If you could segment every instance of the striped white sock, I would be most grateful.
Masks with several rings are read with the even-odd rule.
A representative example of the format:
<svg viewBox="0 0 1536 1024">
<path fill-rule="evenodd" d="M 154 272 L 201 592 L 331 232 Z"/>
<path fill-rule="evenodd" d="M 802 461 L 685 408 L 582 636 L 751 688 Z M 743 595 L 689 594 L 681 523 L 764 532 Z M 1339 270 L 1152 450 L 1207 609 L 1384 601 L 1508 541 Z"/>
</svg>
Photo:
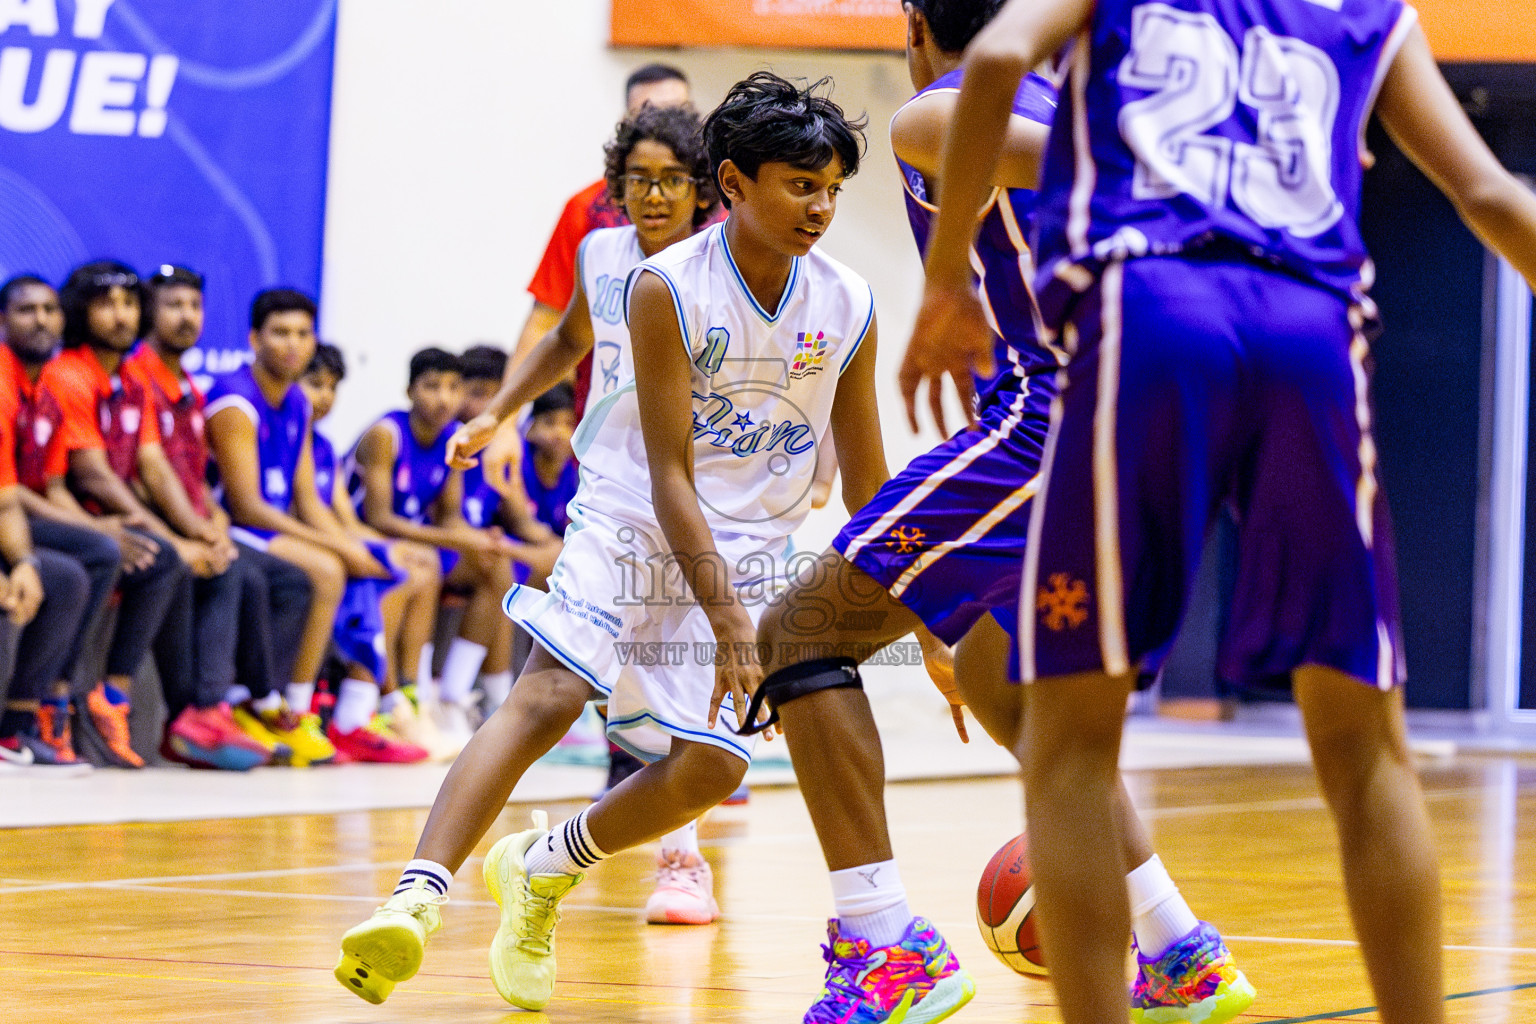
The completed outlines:
<svg viewBox="0 0 1536 1024">
<path fill-rule="evenodd" d="M 579 815 L 553 828 L 530 848 L 525 857 L 525 866 L 528 874 L 580 874 L 611 855 L 600 849 L 592 839 L 587 827 L 587 811 L 583 810 Z"/>
<path fill-rule="evenodd" d="M 398 896 L 420 882 L 437 895 L 446 896 L 452 877 L 448 869 L 439 863 L 423 859 L 414 859 L 405 866 L 393 894 Z"/>
</svg>

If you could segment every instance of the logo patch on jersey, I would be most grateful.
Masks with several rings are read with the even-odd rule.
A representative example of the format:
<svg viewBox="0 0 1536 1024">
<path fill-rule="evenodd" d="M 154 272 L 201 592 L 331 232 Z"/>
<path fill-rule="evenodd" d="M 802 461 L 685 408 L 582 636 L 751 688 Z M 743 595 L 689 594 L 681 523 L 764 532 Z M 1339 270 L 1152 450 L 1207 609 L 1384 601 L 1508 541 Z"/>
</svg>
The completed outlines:
<svg viewBox="0 0 1536 1024">
<path fill-rule="evenodd" d="M 808 331 L 798 334 L 796 349 L 789 375 L 791 379 L 799 379 L 821 369 L 826 351 L 827 345 L 824 332 L 817 331 L 813 334 Z"/>
<path fill-rule="evenodd" d="M 1073 579 L 1068 573 L 1054 573 L 1049 576 L 1048 585 L 1039 587 L 1036 606 L 1045 626 L 1055 632 L 1078 628 L 1087 620 L 1089 595 L 1086 584 L 1082 579 Z"/>
<path fill-rule="evenodd" d="M 891 531 L 890 538 L 885 542 L 887 547 L 893 548 L 899 553 L 905 554 L 916 550 L 917 546 L 926 536 L 925 531 L 914 527 L 897 527 Z"/>
<path fill-rule="evenodd" d="M 125 434 L 137 434 L 141 424 L 141 414 L 139 409 L 130 406 L 121 410 L 121 421 Z"/>
</svg>

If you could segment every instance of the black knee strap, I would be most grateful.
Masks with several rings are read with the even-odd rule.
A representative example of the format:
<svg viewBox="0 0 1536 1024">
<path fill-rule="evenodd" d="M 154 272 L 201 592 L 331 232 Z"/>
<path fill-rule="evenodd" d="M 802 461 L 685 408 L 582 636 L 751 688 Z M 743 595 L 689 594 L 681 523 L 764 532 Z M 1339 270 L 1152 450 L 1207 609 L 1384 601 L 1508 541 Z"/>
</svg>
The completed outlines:
<svg viewBox="0 0 1536 1024">
<path fill-rule="evenodd" d="M 847 657 L 833 657 L 806 661 L 779 670 L 766 677 L 751 698 L 746 716 L 747 726 L 737 731 L 738 735 L 747 736 L 761 732 L 779 721 L 778 709 L 788 702 L 822 690 L 844 688 L 863 688 L 857 660 Z M 770 709 L 769 718 L 761 723 L 757 721 L 765 701 Z"/>
</svg>

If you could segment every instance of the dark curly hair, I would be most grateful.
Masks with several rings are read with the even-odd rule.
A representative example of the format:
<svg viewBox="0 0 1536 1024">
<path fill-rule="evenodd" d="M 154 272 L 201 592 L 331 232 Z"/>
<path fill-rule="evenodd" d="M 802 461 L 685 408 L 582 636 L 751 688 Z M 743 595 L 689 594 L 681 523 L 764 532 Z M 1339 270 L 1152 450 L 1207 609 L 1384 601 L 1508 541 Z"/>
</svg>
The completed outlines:
<svg viewBox="0 0 1536 1024">
<path fill-rule="evenodd" d="M 782 162 L 801 169 L 816 170 L 827 165 L 835 155 L 840 158 L 845 178 L 856 174 L 865 146 L 866 116 L 851 121 L 837 103 L 816 91 L 834 84 L 829 76 L 803 87 L 770 72 L 760 71 L 733 85 L 720 105 L 707 116 L 702 130 L 709 153 L 710 181 L 718 186 L 718 169 L 728 158 L 754 182 L 763 163 Z M 721 198 L 729 209 L 729 199 Z"/>
<path fill-rule="evenodd" d="M 667 146 L 695 180 L 698 197 L 707 205 L 694 209 L 693 224 L 696 228 L 710 221 L 720 201 L 710 169 L 709 155 L 704 145 L 699 114 L 691 107 L 656 107 L 646 104 L 639 112 L 618 123 L 614 139 L 605 146 L 605 177 L 610 198 L 622 207 L 625 191 L 624 179 L 628 157 L 639 143 L 648 140 Z"/>
</svg>

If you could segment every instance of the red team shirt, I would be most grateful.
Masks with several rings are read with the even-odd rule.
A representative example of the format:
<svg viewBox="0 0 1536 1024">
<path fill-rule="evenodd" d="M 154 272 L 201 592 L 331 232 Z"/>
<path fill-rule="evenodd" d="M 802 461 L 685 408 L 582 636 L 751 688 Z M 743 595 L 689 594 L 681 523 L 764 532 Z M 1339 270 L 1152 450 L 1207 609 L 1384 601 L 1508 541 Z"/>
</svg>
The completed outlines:
<svg viewBox="0 0 1536 1024">
<path fill-rule="evenodd" d="M 63 476 L 67 470 L 66 452 L 61 448 L 51 449 L 50 444 L 60 418 L 55 403 L 30 380 L 23 364 L 8 345 L 0 344 L 0 437 L 4 438 L 3 445 L 18 481 L 40 494 L 45 493 L 49 476 Z"/>
<path fill-rule="evenodd" d="M 158 417 L 158 428 L 163 449 L 198 516 L 206 517 L 205 483 L 209 452 L 205 438 L 205 397 L 189 376 L 178 377 L 148 345 L 142 344 L 123 362 L 122 375 L 133 379 L 149 394 Z"/>
<path fill-rule="evenodd" d="M 150 393 L 140 380 L 132 376 L 108 375 L 87 345 L 66 349 L 44 367 L 37 386 L 43 393 L 40 412 L 53 420 L 46 459 L 49 474 L 63 474 L 69 452 L 81 450 L 103 450 L 114 473 L 126 481 L 137 477 L 137 453 L 140 445 L 161 442 L 158 420 Z"/>
</svg>

